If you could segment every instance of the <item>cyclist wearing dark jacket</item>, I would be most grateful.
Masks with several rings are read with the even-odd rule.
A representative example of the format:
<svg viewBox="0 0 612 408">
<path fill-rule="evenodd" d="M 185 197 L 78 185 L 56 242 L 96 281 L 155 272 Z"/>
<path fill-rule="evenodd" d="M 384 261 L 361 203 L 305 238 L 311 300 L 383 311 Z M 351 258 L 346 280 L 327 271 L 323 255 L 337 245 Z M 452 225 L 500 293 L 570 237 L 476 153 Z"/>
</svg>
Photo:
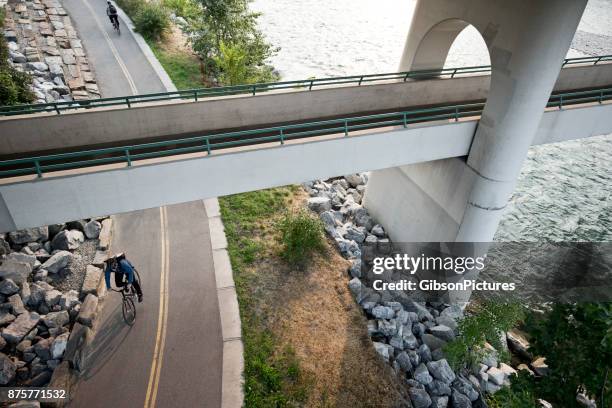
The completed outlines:
<svg viewBox="0 0 612 408">
<path fill-rule="evenodd" d="M 138 297 L 138 301 L 142 302 L 143 295 L 138 277 L 135 272 L 133 265 L 126 259 L 125 254 L 121 253 L 112 257 L 107 260 L 105 272 L 105 280 L 107 289 L 111 289 L 110 274 L 114 272 L 115 276 L 115 284 L 118 288 L 122 288 L 130 284 L 134 287 Z"/>
<path fill-rule="evenodd" d="M 113 27 L 116 21 L 117 25 L 119 24 L 118 17 L 118 13 L 116 7 L 109 1 L 107 2 L 108 5 L 106 11 L 108 17 L 113 25 Z"/>
</svg>

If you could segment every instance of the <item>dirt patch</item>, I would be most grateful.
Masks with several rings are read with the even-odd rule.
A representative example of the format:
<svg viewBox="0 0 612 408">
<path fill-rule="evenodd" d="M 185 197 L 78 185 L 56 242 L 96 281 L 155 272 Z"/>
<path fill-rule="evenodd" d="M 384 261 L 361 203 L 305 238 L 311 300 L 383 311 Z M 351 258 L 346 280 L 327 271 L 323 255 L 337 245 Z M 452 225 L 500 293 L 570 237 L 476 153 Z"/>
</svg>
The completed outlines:
<svg viewBox="0 0 612 408">
<path fill-rule="evenodd" d="M 256 293 L 252 293 L 258 301 L 252 306 L 257 308 L 257 314 L 265 319 L 263 323 L 273 332 L 278 343 L 276 348 L 280 354 L 290 346 L 299 362 L 303 377 L 302 381 L 308 383 L 305 407 L 332 407 L 339 406 L 362 407 L 397 407 L 402 399 L 402 388 L 399 380 L 388 366 L 377 355 L 367 334 L 367 322 L 360 309 L 353 299 L 347 287 L 349 263 L 337 253 L 331 242 L 327 242 L 327 254 L 315 255 L 308 267 L 304 270 L 293 269 L 278 259 L 278 244 L 273 243 L 273 219 L 260 224 L 261 237 L 265 237 L 269 253 L 248 270 L 258 278 Z M 304 207 L 307 196 L 301 189 L 293 197 L 288 205 L 293 209 Z"/>
</svg>

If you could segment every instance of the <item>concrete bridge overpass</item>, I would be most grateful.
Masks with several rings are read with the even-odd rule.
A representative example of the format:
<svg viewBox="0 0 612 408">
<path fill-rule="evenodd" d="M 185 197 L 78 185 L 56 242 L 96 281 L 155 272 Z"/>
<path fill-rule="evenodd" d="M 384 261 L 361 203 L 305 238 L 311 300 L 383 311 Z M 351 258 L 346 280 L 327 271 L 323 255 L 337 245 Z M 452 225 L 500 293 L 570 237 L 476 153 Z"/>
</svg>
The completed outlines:
<svg viewBox="0 0 612 408">
<path fill-rule="evenodd" d="M 450 78 L 433 78 L 344 86 L 305 92 L 308 81 L 299 89 L 252 96 L 234 96 L 201 101 L 100 108 L 57 115 L 11 117 L 0 120 L 0 132 L 8 136 L 0 152 L 3 157 L 31 157 L 24 161 L 3 162 L 6 169 L 0 187 L 0 231 L 8 230 L 109 213 L 115 213 L 241 192 L 360 171 L 374 170 L 365 195 L 365 206 L 386 226 L 395 241 L 490 241 L 530 145 L 612 133 L 611 77 L 609 64 L 560 66 L 587 1 L 560 0 L 520 1 L 509 10 L 502 1 L 472 1 L 430 0 L 418 2 L 400 70 L 441 70 L 449 48 L 457 34 L 470 22 L 482 33 L 491 53 L 491 75 L 468 75 Z M 61 157 L 38 156 L 31 158 L 37 152 L 77 150 Z M 229 130 L 261 127 L 265 130 L 218 134 Z M 205 135 L 186 141 L 174 137 L 201 133 Z M 84 150 L 101 146 L 120 146 L 94 151 Z M 366 118 L 350 116 L 374 113 Z M 135 145 L 150 140 L 163 142 Z M 587 89 L 587 93 L 566 92 Z"/>
<path fill-rule="evenodd" d="M 43 113 L 8 116 L 0 116 L 0 132 L 3 142 L 0 146 L 0 158 L 13 158 L 36 154 L 177 139 L 181 137 L 221 133 L 229 131 L 270 127 L 283 124 L 320 121 L 335 118 L 360 116 L 386 112 L 396 112 L 428 107 L 458 105 L 486 101 L 489 95 L 491 66 L 415 71 L 376 75 L 347 77 L 285 82 L 280 85 L 257 85 L 253 93 L 251 85 L 243 86 L 113 98 L 87 102 L 86 109 L 73 108 L 75 104 L 61 103 L 56 114 L 54 103 L 40 108 Z M 554 94 L 612 86 L 612 56 L 566 59 L 553 89 Z M 18 108 L 7 107 L 17 113 L 21 112 Z"/>
</svg>

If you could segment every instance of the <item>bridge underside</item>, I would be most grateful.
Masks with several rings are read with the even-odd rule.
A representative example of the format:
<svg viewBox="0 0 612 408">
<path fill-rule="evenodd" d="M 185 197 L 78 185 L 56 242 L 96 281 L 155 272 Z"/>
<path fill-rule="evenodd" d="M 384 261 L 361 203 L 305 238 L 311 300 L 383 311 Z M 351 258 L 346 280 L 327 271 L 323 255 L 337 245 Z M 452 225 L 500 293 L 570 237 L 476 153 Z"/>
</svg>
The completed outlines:
<svg viewBox="0 0 612 408">
<path fill-rule="evenodd" d="M 432 201 L 422 202 L 432 208 L 439 208 L 440 219 L 450 218 L 456 224 L 460 217 L 460 209 L 454 210 L 446 205 L 457 201 L 456 191 L 440 189 L 428 182 L 418 185 L 418 174 L 411 165 L 425 162 L 423 169 L 436 169 L 434 175 L 440 175 L 440 168 L 457 178 L 459 184 L 471 176 L 462 170 L 474 136 L 478 120 L 455 122 L 439 122 L 397 129 L 388 129 L 375 133 L 346 137 L 339 135 L 321 137 L 318 141 L 304 142 L 297 141 L 280 146 L 259 145 L 256 150 L 244 150 L 208 156 L 192 155 L 179 160 L 175 157 L 170 161 L 142 161 L 129 168 L 124 165 L 102 166 L 82 172 L 53 173 L 48 177 L 17 180 L 4 179 L 0 185 L 0 231 L 8 231 L 90 217 L 124 212 L 226 195 L 352 173 L 381 169 L 403 188 L 367 191 L 369 203 L 379 199 L 370 208 L 386 208 L 373 214 L 386 225 L 392 225 L 398 215 L 405 218 L 407 206 L 418 206 L 417 195 L 410 193 L 417 187 L 426 191 Z M 543 117 L 533 144 L 541 144 L 612 133 L 612 103 L 568 109 L 547 111 Z M 415 174 L 411 187 L 399 182 L 407 174 Z M 421 213 L 421 224 L 429 220 Z M 393 239 L 404 239 L 400 234 Z"/>
</svg>

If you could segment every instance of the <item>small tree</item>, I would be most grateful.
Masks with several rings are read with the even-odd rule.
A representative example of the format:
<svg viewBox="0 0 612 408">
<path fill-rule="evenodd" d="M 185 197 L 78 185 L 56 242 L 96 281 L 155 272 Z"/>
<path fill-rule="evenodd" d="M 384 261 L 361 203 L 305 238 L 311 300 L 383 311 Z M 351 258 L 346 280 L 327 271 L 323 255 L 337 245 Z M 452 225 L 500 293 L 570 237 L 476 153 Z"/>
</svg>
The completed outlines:
<svg viewBox="0 0 612 408">
<path fill-rule="evenodd" d="M 224 78 L 238 78 L 233 74 L 226 75 L 223 71 L 228 65 L 218 64 L 226 59 L 227 55 L 223 55 L 222 45 L 226 50 L 240 50 L 241 56 L 240 60 L 248 74 L 242 77 L 247 80 L 259 82 L 277 80 L 272 67 L 266 63 L 278 50 L 266 42 L 263 35 L 257 28 L 257 20 L 259 14 L 250 12 L 248 8 L 249 0 L 194 0 L 200 7 L 201 11 L 197 16 L 190 18 L 187 29 L 192 47 L 201 60 L 204 75 L 220 78 L 222 83 Z M 234 59 L 236 54 L 231 54 Z M 235 65 L 231 66 L 235 69 Z"/>
<path fill-rule="evenodd" d="M 447 344 L 444 349 L 450 364 L 456 369 L 475 366 L 487 351 L 485 347 L 485 342 L 491 344 L 497 352 L 503 355 L 505 349 L 501 343 L 500 335 L 515 326 L 517 322 L 523 318 L 523 307 L 515 303 L 504 303 L 493 301 L 488 301 L 481 305 L 475 313 L 465 317 L 458 324 L 458 337 L 453 341 Z"/>
</svg>

